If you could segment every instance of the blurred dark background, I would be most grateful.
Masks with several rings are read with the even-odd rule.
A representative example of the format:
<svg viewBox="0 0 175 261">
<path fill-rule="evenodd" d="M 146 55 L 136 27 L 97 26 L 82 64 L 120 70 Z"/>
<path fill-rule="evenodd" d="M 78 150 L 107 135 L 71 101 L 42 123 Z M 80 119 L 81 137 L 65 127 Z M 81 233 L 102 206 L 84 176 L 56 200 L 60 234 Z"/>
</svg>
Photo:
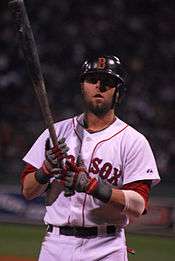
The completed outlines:
<svg viewBox="0 0 175 261">
<path fill-rule="evenodd" d="M 82 63 L 87 56 L 101 53 L 118 55 L 123 62 L 128 73 L 127 84 L 128 91 L 125 99 L 118 110 L 119 117 L 125 121 L 145 135 L 150 142 L 155 155 L 162 180 L 162 184 L 169 185 L 175 185 L 175 150 L 174 129 L 175 123 L 174 119 L 175 91 L 175 35 L 174 31 L 175 21 L 175 2 L 160 0 L 132 0 L 91 1 L 72 0 L 56 1 L 26 0 L 25 2 L 37 44 L 51 107 L 55 121 L 63 119 L 82 112 L 81 98 L 79 90 L 79 72 Z M 22 158 L 44 128 L 41 112 L 33 90 L 31 82 L 27 74 L 24 61 L 18 46 L 17 37 L 11 14 L 7 7 L 7 1 L 0 1 L 0 118 L 0 183 L 13 184 L 19 184 L 19 175 L 23 167 Z"/>
</svg>

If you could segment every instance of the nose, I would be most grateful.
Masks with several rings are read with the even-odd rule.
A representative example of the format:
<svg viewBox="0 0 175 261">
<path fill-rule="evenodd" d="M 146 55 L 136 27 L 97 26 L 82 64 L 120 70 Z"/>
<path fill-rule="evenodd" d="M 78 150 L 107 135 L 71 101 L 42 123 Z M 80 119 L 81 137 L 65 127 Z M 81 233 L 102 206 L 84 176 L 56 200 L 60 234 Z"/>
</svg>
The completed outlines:
<svg viewBox="0 0 175 261">
<path fill-rule="evenodd" d="M 104 92 L 105 91 L 105 87 L 103 86 L 103 82 L 100 80 L 98 80 L 96 84 L 96 90 L 97 88 L 100 92 Z"/>
<path fill-rule="evenodd" d="M 96 88 L 100 88 L 101 84 L 101 81 L 99 79 L 96 83 Z"/>
<path fill-rule="evenodd" d="M 102 92 L 103 90 L 103 85 L 101 80 L 98 80 L 96 84 L 96 88 Z"/>
</svg>

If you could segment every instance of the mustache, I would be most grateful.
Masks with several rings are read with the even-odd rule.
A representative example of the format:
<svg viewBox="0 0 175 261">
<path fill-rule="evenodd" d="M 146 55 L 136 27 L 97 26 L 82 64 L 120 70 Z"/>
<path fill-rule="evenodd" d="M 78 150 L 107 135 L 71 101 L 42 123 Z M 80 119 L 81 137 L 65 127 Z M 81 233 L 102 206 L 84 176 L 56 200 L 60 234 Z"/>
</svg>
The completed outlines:
<svg viewBox="0 0 175 261">
<path fill-rule="evenodd" d="M 102 98 L 104 97 L 100 94 L 97 94 L 93 96 L 95 97 L 99 98 L 98 97 Z"/>
</svg>

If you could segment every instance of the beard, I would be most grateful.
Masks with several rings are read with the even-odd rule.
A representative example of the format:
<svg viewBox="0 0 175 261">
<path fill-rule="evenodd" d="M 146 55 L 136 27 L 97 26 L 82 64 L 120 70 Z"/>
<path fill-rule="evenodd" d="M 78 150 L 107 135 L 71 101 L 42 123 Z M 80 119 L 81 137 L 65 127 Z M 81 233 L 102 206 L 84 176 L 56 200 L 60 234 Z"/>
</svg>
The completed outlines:
<svg viewBox="0 0 175 261">
<path fill-rule="evenodd" d="M 91 101 L 87 101 L 84 96 L 84 98 L 86 110 L 96 115 L 97 116 L 103 116 L 107 113 L 112 109 L 113 109 L 114 105 L 113 107 L 113 99 L 109 100 L 111 101 L 100 103 L 94 103 Z"/>
</svg>

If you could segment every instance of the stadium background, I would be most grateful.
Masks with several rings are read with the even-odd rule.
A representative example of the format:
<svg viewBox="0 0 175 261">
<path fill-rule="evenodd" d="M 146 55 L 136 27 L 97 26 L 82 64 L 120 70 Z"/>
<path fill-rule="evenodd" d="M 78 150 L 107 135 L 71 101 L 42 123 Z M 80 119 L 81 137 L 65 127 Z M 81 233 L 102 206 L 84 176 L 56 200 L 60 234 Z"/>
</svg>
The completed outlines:
<svg viewBox="0 0 175 261">
<path fill-rule="evenodd" d="M 150 142 L 155 155 L 162 180 L 161 184 L 152 191 L 152 214 L 138 223 L 137 226 L 131 226 L 131 232 L 157 234 L 166 236 L 164 243 L 173 241 L 168 239 L 170 235 L 174 237 L 174 225 L 175 217 L 174 202 L 175 194 L 174 190 L 175 180 L 175 142 L 173 138 L 175 121 L 174 116 L 175 93 L 174 88 L 175 76 L 174 72 L 175 64 L 175 37 L 174 30 L 175 18 L 174 14 L 175 6 L 174 1 L 152 0 L 115 0 L 111 1 L 73 0 L 56 1 L 26 0 L 25 2 L 37 43 L 50 103 L 54 116 L 55 121 L 74 115 L 82 111 L 81 97 L 79 90 L 79 72 L 82 61 L 89 55 L 102 53 L 119 55 L 123 61 L 128 72 L 127 85 L 128 91 L 125 99 L 118 110 L 120 117 L 145 135 Z M 0 1 L 0 33 L 1 37 L 0 46 L 0 185 L 0 220 L 5 228 L 7 222 L 20 223 L 40 223 L 43 210 L 39 202 L 26 203 L 22 197 L 20 199 L 19 176 L 23 167 L 22 158 L 44 128 L 41 113 L 32 88 L 30 79 L 27 74 L 22 55 L 18 48 L 14 25 L 5 0 Z M 10 237 L 4 227 L 4 235 Z"/>
</svg>

